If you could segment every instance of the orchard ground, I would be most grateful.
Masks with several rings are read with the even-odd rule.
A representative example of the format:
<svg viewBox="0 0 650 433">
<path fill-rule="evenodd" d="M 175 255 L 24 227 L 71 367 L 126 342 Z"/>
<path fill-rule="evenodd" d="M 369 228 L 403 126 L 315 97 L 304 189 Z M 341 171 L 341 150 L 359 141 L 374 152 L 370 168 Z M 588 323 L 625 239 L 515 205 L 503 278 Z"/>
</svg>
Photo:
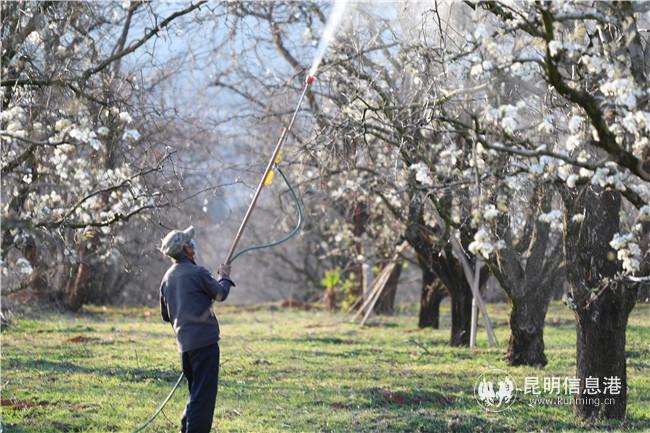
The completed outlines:
<svg viewBox="0 0 650 433">
<path fill-rule="evenodd" d="M 441 306 L 441 330 L 416 330 L 416 306 L 403 309 L 394 317 L 375 317 L 369 326 L 361 328 L 343 314 L 290 310 L 271 305 L 217 308 L 222 330 L 221 380 L 213 430 L 227 432 L 538 432 L 601 431 L 650 432 L 650 305 L 638 304 L 630 318 L 627 335 L 629 393 L 627 420 L 584 424 L 573 416 L 570 405 L 530 405 L 521 393 L 510 408 L 500 413 L 487 413 L 476 403 L 473 385 L 481 372 L 491 367 L 503 369 L 522 387 L 525 377 L 572 377 L 575 373 L 575 330 L 572 313 L 560 303 L 550 305 L 545 331 L 546 351 L 550 363 L 543 369 L 506 366 L 503 358 L 509 334 L 506 304 L 489 305 L 500 347 L 488 349 L 484 331 L 480 328 L 479 349 L 449 348 L 449 304 Z M 168 393 L 179 374 L 179 362 L 171 326 L 160 322 L 156 309 L 118 309 L 87 306 L 80 315 L 28 314 L 15 319 L 2 333 L 2 420 L 4 432 L 130 432 L 146 420 Z M 174 432 L 187 395 L 185 382 L 147 432 Z"/>
</svg>

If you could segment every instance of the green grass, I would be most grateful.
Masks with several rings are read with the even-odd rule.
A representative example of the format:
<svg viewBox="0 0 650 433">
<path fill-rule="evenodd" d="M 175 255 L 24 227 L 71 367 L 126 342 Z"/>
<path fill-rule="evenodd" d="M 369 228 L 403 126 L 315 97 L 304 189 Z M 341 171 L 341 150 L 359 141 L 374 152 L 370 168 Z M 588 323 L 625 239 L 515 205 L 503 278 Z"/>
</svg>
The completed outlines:
<svg viewBox="0 0 650 433">
<path fill-rule="evenodd" d="M 364 329 L 350 322 L 341 314 L 295 311 L 267 307 L 218 307 L 222 333 L 221 380 L 213 430 L 231 432 L 352 432 L 469 432 L 650 431 L 650 305 L 638 305 L 631 315 L 627 338 L 629 391 L 627 420 L 586 425 L 574 418 L 570 406 L 528 406 L 520 397 L 510 409 L 497 414 L 484 412 L 474 400 L 473 389 L 477 376 L 488 367 L 505 369 L 521 387 L 525 376 L 572 376 L 575 371 L 575 330 L 571 313 L 562 304 L 551 305 L 545 337 L 549 365 L 543 369 L 508 367 L 502 359 L 508 337 L 507 319 L 508 305 L 489 305 L 500 347 L 489 349 L 482 328 L 476 350 L 448 348 L 449 333 L 449 306 L 443 304 L 441 330 L 416 330 L 415 307 L 406 309 L 398 316 L 378 319 Z M 159 321 L 156 310 L 89 307 L 77 316 L 50 314 L 36 319 L 17 319 L 2 333 L 2 398 L 23 402 L 25 407 L 2 406 L 4 432 L 129 432 L 146 420 L 164 398 L 179 375 L 179 360 L 171 327 Z M 174 432 L 187 395 L 185 383 L 147 432 Z M 82 343 L 69 341 L 78 335 L 88 339 Z"/>
</svg>

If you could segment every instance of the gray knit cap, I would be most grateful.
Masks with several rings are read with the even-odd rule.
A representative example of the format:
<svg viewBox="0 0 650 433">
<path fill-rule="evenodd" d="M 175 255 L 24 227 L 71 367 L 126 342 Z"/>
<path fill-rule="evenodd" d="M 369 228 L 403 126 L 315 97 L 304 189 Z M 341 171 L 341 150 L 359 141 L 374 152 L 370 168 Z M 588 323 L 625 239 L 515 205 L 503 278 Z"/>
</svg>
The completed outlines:
<svg viewBox="0 0 650 433">
<path fill-rule="evenodd" d="M 193 238 L 195 232 L 192 225 L 183 231 L 173 230 L 166 235 L 161 244 L 160 251 L 164 254 L 175 259 L 180 254 L 184 246 L 188 244 Z"/>
</svg>

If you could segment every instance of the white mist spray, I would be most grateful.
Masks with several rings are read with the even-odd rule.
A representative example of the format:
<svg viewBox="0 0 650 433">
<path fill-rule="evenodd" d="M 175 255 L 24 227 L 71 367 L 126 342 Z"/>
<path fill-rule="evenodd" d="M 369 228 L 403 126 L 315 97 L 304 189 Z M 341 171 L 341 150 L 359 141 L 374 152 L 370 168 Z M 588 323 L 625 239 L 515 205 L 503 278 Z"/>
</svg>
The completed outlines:
<svg viewBox="0 0 650 433">
<path fill-rule="evenodd" d="M 335 0 L 334 4 L 319 44 L 310 70 L 308 76 L 314 76 L 322 60 L 329 45 L 334 38 L 337 29 L 343 17 L 348 1 L 349 0 Z"/>
</svg>

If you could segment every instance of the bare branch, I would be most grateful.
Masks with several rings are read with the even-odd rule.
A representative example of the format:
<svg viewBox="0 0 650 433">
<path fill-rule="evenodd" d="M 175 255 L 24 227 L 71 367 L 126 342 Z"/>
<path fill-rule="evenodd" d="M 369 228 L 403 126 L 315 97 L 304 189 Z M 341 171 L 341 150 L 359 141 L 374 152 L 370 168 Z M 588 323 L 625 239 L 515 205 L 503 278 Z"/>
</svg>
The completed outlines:
<svg viewBox="0 0 650 433">
<path fill-rule="evenodd" d="M 200 0 L 200 1 L 170 15 L 153 28 L 146 32 L 142 38 L 131 44 L 126 48 L 110 56 L 101 62 L 97 66 L 88 69 L 83 73 L 82 78 L 83 82 L 86 80 L 92 75 L 101 71 L 117 60 L 133 52 L 146 43 L 150 39 L 157 34 L 164 28 L 177 18 L 185 15 L 199 8 L 203 5 L 207 3 L 207 0 Z"/>
</svg>

